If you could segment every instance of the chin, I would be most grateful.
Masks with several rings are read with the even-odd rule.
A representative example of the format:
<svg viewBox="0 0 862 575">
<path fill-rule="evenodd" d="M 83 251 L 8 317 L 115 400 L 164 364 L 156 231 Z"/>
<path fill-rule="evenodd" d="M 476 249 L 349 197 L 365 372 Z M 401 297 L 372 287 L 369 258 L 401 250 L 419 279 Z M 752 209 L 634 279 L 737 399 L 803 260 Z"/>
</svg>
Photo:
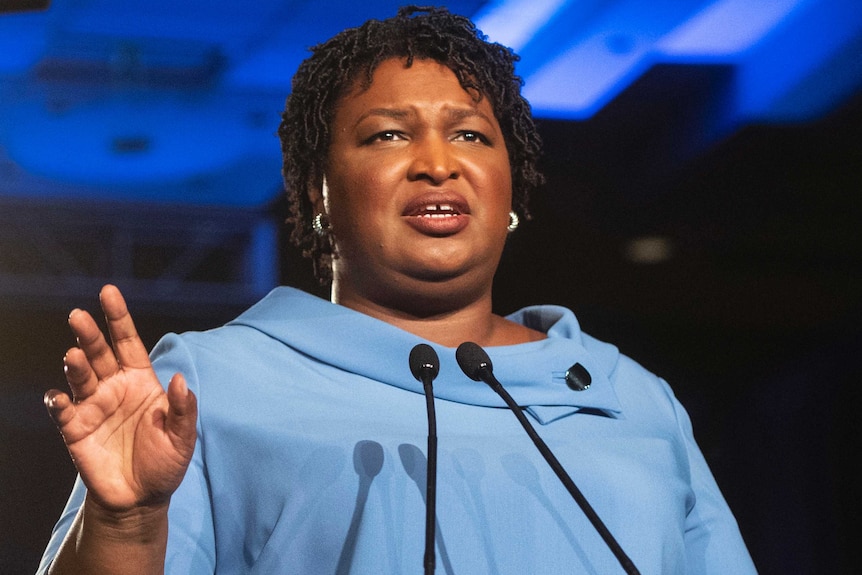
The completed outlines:
<svg viewBox="0 0 862 575">
<path fill-rule="evenodd" d="M 414 257 L 401 268 L 401 273 L 406 276 L 425 281 L 436 282 L 445 282 L 457 280 L 461 278 L 492 278 L 501 254 L 496 254 L 496 258 L 486 254 L 482 256 L 482 250 L 468 250 L 459 249 L 443 252 L 436 250 L 428 250 Z"/>
<path fill-rule="evenodd" d="M 450 311 L 466 305 L 490 292 L 493 276 L 485 274 L 465 273 L 460 270 L 435 270 L 424 269 L 421 273 L 411 275 L 405 282 L 398 285 L 398 291 L 402 294 L 406 294 L 411 301 L 421 302 L 421 305 L 441 311 Z"/>
</svg>

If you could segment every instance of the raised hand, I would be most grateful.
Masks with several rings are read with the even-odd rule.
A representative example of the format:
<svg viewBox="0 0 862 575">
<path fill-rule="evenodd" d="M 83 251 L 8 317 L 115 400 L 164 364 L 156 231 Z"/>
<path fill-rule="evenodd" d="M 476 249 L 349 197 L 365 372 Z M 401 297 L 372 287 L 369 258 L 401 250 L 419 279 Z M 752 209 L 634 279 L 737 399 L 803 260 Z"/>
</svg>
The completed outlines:
<svg viewBox="0 0 862 575">
<path fill-rule="evenodd" d="M 113 347 L 109 345 L 93 318 L 86 311 L 74 310 L 69 317 L 69 324 L 78 341 L 78 347 L 69 350 L 64 359 L 66 378 L 71 389 L 71 396 L 52 389 L 45 396 L 45 403 L 60 431 L 91 499 L 107 510 L 122 513 L 139 507 L 165 505 L 182 480 L 193 453 L 196 436 L 195 424 L 197 415 L 196 399 L 181 374 L 173 375 L 166 393 L 158 380 L 120 292 L 116 287 L 108 285 L 102 289 L 100 296 Z"/>
</svg>

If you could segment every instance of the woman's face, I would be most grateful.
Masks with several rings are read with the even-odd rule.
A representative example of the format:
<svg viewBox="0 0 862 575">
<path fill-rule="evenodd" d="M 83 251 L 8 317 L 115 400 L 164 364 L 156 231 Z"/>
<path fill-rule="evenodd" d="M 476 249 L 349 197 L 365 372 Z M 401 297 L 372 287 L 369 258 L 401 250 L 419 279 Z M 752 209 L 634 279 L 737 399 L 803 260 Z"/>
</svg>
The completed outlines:
<svg viewBox="0 0 862 575">
<path fill-rule="evenodd" d="M 337 302 L 349 305 L 355 298 L 397 308 L 401 300 L 419 292 L 431 297 L 436 293 L 471 298 L 490 297 L 491 284 L 505 241 L 511 201 L 511 171 L 503 135 L 487 97 L 477 101 L 462 88 L 451 69 L 432 60 L 417 60 L 407 69 L 402 59 L 385 60 L 376 70 L 368 90 L 356 88 L 341 99 L 335 111 L 322 198 L 312 198 L 329 214 L 338 256 L 334 263 L 334 287 Z"/>
</svg>

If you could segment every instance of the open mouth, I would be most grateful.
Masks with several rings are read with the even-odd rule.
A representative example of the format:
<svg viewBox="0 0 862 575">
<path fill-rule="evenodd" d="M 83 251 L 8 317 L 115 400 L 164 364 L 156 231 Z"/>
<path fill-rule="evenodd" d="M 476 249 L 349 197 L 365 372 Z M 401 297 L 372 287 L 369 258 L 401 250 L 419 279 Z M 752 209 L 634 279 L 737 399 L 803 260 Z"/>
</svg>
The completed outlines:
<svg viewBox="0 0 862 575">
<path fill-rule="evenodd" d="M 452 194 L 446 194 L 446 198 L 441 194 L 427 194 L 414 198 L 403 210 L 402 215 L 407 216 L 437 218 L 441 218 L 462 215 L 468 215 L 470 211 L 466 201 Z"/>
<path fill-rule="evenodd" d="M 469 207 L 465 201 L 450 194 L 445 198 L 428 195 L 417 197 L 407 205 L 403 212 L 403 216 L 407 217 L 407 222 L 418 231 L 426 234 L 438 236 L 457 233 L 467 225 L 469 218 L 463 217 L 470 214 Z"/>
</svg>

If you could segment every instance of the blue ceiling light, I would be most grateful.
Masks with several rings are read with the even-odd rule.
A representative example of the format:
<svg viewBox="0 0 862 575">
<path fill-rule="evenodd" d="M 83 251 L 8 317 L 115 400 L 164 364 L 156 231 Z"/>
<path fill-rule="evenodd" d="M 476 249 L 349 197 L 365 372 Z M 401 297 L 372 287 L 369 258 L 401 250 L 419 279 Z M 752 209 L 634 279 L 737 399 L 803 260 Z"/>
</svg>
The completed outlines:
<svg viewBox="0 0 862 575">
<path fill-rule="evenodd" d="M 862 85 L 862 4 L 857 0 L 831 0 L 822 2 L 798 2 L 794 9 L 757 44 L 743 54 L 737 72 L 735 91 L 739 122 L 759 121 L 782 122 L 794 122 L 811 120 L 824 114 Z"/>
<path fill-rule="evenodd" d="M 755 46 L 805 0 L 775 0 L 767 2 L 753 2 L 749 0 L 722 0 L 706 4 L 704 8 L 682 23 L 658 42 L 656 46 L 662 57 L 676 61 L 696 63 L 726 63 L 735 61 L 743 54 Z"/>
<path fill-rule="evenodd" d="M 24 168 L 47 177 L 71 182 L 98 185 L 156 184 L 203 174 L 235 161 L 245 150 L 251 135 L 239 118 L 226 116 L 221 108 L 205 99 L 185 101 L 160 95 L 148 97 L 134 93 L 121 97 L 116 96 L 79 103 L 59 111 L 52 111 L 46 101 L 27 101 L 8 111 L 8 124 L 4 139 L 9 155 Z M 222 142 L 217 147 L 211 144 L 216 140 Z"/>
<path fill-rule="evenodd" d="M 198 93 L 149 92 L 139 89 L 98 95 L 68 94 L 62 97 L 52 94 L 27 98 L 9 107 L 0 122 L 0 131 L 7 156 L 27 173 L 80 188 L 89 197 L 109 199 L 133 198 L 144 193 L 149 200 L 166 202 L 258 205 L 267 201 L 278 191 L 280 176 L 280 154 L 274 127 L 278 120 L 277 108 L 262 122 L 255 99 Z M 239 192 L 218 185 L 201 184 L 238 171 L 234 179 L 246 179 Z M 250 183 L 259 181 L 262 164 L 268 176 L 261 190 L 249 189 Z"/>
<path fill-rule="evenodd" d="M 738 124 L 757 121 L 788 122 L 808 121 L 821 116 L 847 97 L 862 84 L 862 7 L 857 0 L 785 0 L 769 2 L 750 2 L 746 0 L 726 0 L 713 4 L 663 40 L 658 47 L 665 59 L 679 62 L 732 64 L 735 70 L 734 84 L 728 94 L 732 99 L 724 108 L 725 115 L 721 121 L 731 129 Z"/>
<path fill-rule="evenodd" d="M 559 12 L 566 4 L 568 0 L 499 0 L 489 3 L 475 16 L 474 21 L 477 27 L 488 36 L 490 40 L 512 48 L 516 53 L 521 53 L 526 45 L 536 36 L 540 30 L 556 17 Z"/>
<path fill-rule="evenodd" d="M 585 119 L 590 117 L 655 64 L 653 46 L 663 36 L 698 9 L 700 3 L 659 0 L 649 3 L 630 1 L 588 3 L 590 10 L 584 13 L 584 4 L 574 2 L 570 4 L 578 11 L 568 8 L 560 12 L 544 30 L 540 30 L 535 39 L 536 46 L 527 45 L 524 49 L 525 58 L 531 58 L 539 65 L 525 71 L 526 83 L 524 92 L 538 115 L 566 119 Z"/>
<path fill-rule="evenodd" d="M 727 116 L 723 121 L 730 125 L 761 119 L 783 120 L 810 119 L 822 113 L 859 86 L 862 66 L 862 7 L 857 0 L 776 0 L 768 2 L 729 0 L 684 2 L 666 1 L 645 3 L 631 0 L 610 2 L 546 2 L 541 25 L 536 26 L 534 17 L 515 22 L 506 17 L 516 2 L 496 6 L 482 20 L 488 34 L 518 40 L 526 63 L 519 68 L 526 80 L 525 93 L 539 116 L 587 120 L 656 64 L 727 64 L 736 70 L 732 100 L 722 106 Z M 528 32 L 533 34 L 529 41 L 522 41 Z"/>
<path fill-rule="evenodd" d="M 340 2 L 259 0 L 252 4 L 209 0 L 125 0 L 54 0 L 44 13 L 0 14 L 0 157 L 0 170 L 16 177 L 0 180 L 0 195 L 39 194 L 143 199 L 147 201 L 261 205 L 280 193 L 280 154 L 275 132 L 292 74 L 311 46 L 368 18 L 393 15 L 401 1 Z M 746 122 L 807 120 L 828 111 L 862 84 L 862 4 L 857 0 L 494 0 L 455 0 L 447 4 L 451 11 L 471 15 L 488 38 L 514 48 L 522 57 L 517 71 L 525 80 L 524 92 L 537 116 L 574 120 L 590 118 L 657 64 L 722 65 L 733 71 L 712 96 L 714 117 L 693 119 L 689 132 L 705 140 Z"/>
</svg>

